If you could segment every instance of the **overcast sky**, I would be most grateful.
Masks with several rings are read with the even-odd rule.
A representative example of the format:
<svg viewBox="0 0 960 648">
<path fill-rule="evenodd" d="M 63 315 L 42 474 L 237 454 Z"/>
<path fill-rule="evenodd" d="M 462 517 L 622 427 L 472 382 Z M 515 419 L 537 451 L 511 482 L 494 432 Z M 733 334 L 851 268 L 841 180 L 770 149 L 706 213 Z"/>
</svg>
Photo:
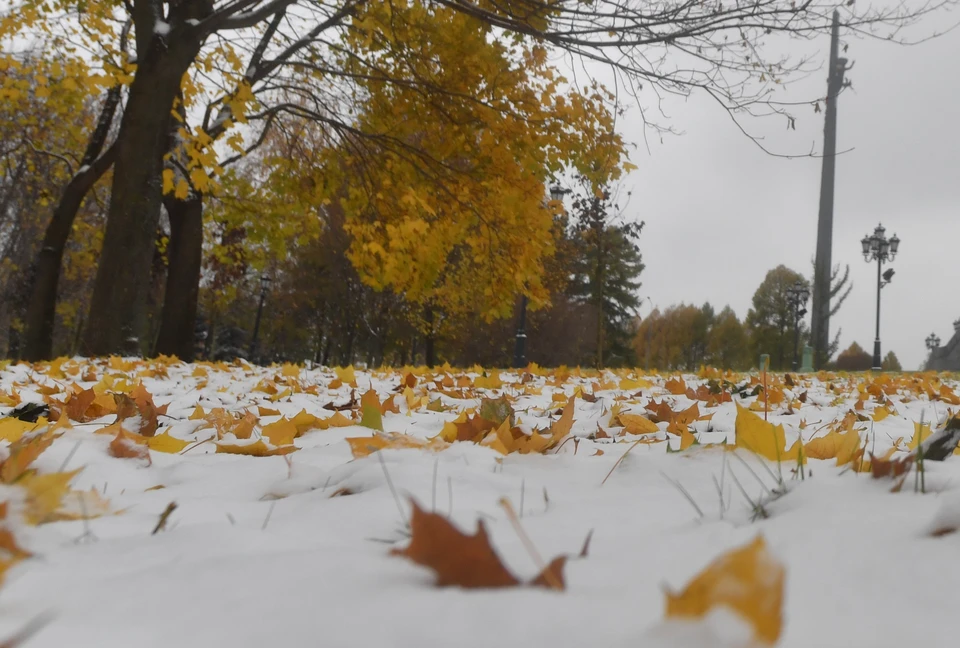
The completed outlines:
<svg viewBox="0 0 960 648">
<path fill-rule="evenodd" d="M 838 150 L 854 149 L 838 158 L 834 218 L 833 263 L 850 264 L 853 292 L 831 324 L 831 337 L 841 328 L 840 350 L 855 341 L 872 353 L 876 302 L 876 265 L 864 262 L 859 241 L 880 223 L 902 240 L 893 282 L 882 290 L 881 333 L 884 354 L 893 349 L 906 369 L 916 369 L 926 360 L 925 338 L 934 331 L 946 342 L 953 334 L 952 322 L 960 316 L 960 256 L 957 252 L 960 236 L 960 31 L 918 46 L 906 47 L 869 40 L 850 39 L 846 55 L 856 66 L 847 74 L 853 85 L 839 100 Z M 646 222 L 641 244 L 646 266 L 641 294 L 662 308 L 675 303 L 712 304 L 719 310 L 728 303 L 742 319 L 750 306 L 752 295 L 767 271 L 781 263 L 810 277 L 816 242 L 821 159 L 781 159 L 768 156 L 738 131 L 727 114 L 705 96 L 667 102 L 668 123 L 684 133 L 642 146 L 630 157 L 640 167 L 624 181 L 633 194 L 628 211 Z M 786 119 L 750 124 L 769 147 L 787 154 L 822 150 L 823 114 L 801 106 L 795 131 L 786 131 Z M 790 88 L 789 99 L 805 100 L 826 94 L 826 68 L 819 72 Z M 638 110 L 631 110 L 619 125 L 630 141 L 643 142 Z M 829 37 L 817 41 L 822 61 L 828 57 Z M 959 17 L 947 14 L 942 24 Z M 645 303 L 640 315 L 650 313 Z"/>
</svg>

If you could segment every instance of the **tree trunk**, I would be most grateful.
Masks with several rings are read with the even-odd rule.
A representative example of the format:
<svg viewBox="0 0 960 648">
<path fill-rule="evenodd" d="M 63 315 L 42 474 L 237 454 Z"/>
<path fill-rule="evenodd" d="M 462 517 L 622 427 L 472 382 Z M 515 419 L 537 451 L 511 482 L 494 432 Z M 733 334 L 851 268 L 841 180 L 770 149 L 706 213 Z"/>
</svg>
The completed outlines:
<svg viewBox="0 0 960 648">
<path fill-rule="evenodd" d="M 425 311 L 425 320 L 427 324 L 427 330 L 424 335 L 424 365 L 432 368 L 435 364 L 435 338 L 434 325 L 435 317 L 433 307 L 428 307 Z"/>
<path fill-rule="evenodd" d="M 110 205 L 102 252 L 96 276 L 82 352 L 86 355 L 141 354 L 152 260 L 161 207 L 163 156 L 168 150 L 171 113 L 183 76 L 199 51 L 200 41 L 182 42 L 167 49 L 155 37 L 148 56 L 143 56 L 130 90 L 119 133 Z"/>
<path fill-rule="evenodd" d="M 597 271 L 596 269 L 597 301 L 597 368 L 602 370 L 604 366 L 603 350 L 604 342 L 604 292 L 603 288 L 605 279 L 604 275 L 605 261 L 604 257 L 603 224 L 599 223 L 597 227 L 598 250 Z"/>
<path fill-rule="evenodd" d="M 329 367 L 329 361 L 332 349 L 332 337 L 328 336 L 325 342 L 321 362 L 322 366 Z"/>
<path fill-rule="evenodd" d="M 160 330 L 155 351 L 157 354 L 174 355 L 186 362 L 192 362 L 195 354 L 195 331 L 202 258 L 203 228 L 202 218 L 203 210 L 202 196 L 192 192 L 188 200 L 179 200 L 169 195 L 164 201 L 170 222 L 171 235 L 167 250 L 168 264 L 165 294 L 162 308 Z"/>
<path fill-rule="evenodd" d="M 77 214 L 87 194 L 113 164 L 117 150 L 115 145 L 102 155 L 121 97 L 122 88 L 117 84 L 108 90 L 94 131 L 89 140 L 79 169 L 65 186 L 59 202 L 46 229 L 43 242 L 31 277 L 30 298 L 25 319 L 24 355 L 26 360 L 35 361 L 50 359 L 52 355 L 52 344 L 59 279 L 63 256 Z M 121 50 L 126 36 L 125 32 L 121 42 Z"/>
<path fill-rule="evenodd" d="M 109 168 L 113 155 L 110 151 L 95 164 L 76 174 L 67 185 L 47 227 L 42 245 L 38 255 L 25 322 L 24 357 L 30 361 L 46 360 L 52 358 L 52 344 L 60 271 L 65 250 L 75 218 L 87 193 Z"/>
</svg>

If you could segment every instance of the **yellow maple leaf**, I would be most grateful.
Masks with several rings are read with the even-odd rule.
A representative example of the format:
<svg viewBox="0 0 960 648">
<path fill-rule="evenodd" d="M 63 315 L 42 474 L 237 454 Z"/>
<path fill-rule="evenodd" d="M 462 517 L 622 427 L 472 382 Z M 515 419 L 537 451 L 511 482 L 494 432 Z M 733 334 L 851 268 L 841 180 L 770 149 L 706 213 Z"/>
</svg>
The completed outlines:
<svg viewBox="0 0 960 648">
<path fill-rule="evenodd" d="M 260 457 L 284 455 L 294 452 L 299 448 L 293 445 L 279 446 L 268 445 L 263 439 L 258 439 L 254 442 L 241 444 L 220 442 L 216 443 L 216 453 L 236 454 Z"/>
<path fill-rule="evenodd" d="M 632 391 L 640 389 L 648 389 L 652 387 L 652 383 L 643 379 L 636 379 L 622 378 L 619 383 L 619 389 L 625 391 Z"/>
<path fill-rule="evenodd" d="M 852 462 L 862 456 L 861 441 L 859 432 L 851 429 L 840 436 L 840 442 L 836 457 L 837 457 L 837 466 L 842 466 Z"/>
<path fill-rule="evenodd" d="M 491 371 L 486 376 L 481 375 L 474 379 L 473 384 L 474 388 L 497 389 L 502 388 L 503 384 L 498 371 Z"/>
<path fill-rule="evenodd" d="M 94 488 L 86 491 L 69 490 L 63 497 L 60 507 L 51 513 L 46 520 L 47 522 L 64 521 L 69 521 L 98 518 L 112 513 L 109 501 L 101 496 Z M 124 511 L 116 511 L 117 514 Z"/>
<path fill-rule="evenodd" d="M 637 435 L 655 433 L 659 431 L 657 425 L 649 419 L 641 415 L 633 414 L 620 414 L 618 418 L 620 422 L 624 427 L 627 433 Z"/>
<path fill-rule="evenodd" d="M 420 448 L 438 451 L 447 448 L 449 444 L 436 438 L 427 440 L 401 433 L 392 432 L 390 433 L 376 433 L 370 437 L 357 437 L 345 439 L 349 445 L 354 458 L 361 458 L 383 449 L 401 449 Z"/>
<path fill-rule="evenodd" d="M 171 454 L 177 454 L 184 450 L 191 442 L 172 437 L 167 431 L 162 433 L 151 437 L 145 437 L 146 445 L 152 450 L 159 452 Z"/>
<path fill-rule="evenodd" d="M 59 435 L 53 433 L 53 431 L 41 428 L 36 431 L 22 437 L 9 446 L 9 455 L 0 466 L 0 482 L 8 484 L 12 483 L 22 476 L 43 451 L 47 449 Z"/>
<path fill-rule="evenodd" d="M 289 421 L 297 428 L 297 437 L 301 436 L 310 430 L 318 428 L 324 429 L 328 426 L 316 416 L 308 413 L 302 409 Z"/>
<path fill-rule="evenodd" d="M 300 367 L 294 364 L 286 363 L 281 366 L 281 375 L 294 378 L 299 377 L 300 373 Z"/>
<path fill-rule="evenodd" d="M 774 645 L 780 636 L 782 628 L 782 615 L 785 568 L 768 553 L 763 536 L 759 536 L 748 545 L 730 551 L 720 556 L 694 578 L 680 594 L 666 592 L 666 616 L 681 618 L 702 618 L 715 607 L 723 606 L 732 610 L 753 628 L 755 640 L 769 646 Z"/>
<path fill-rule="evenodd" d="M 17 441 L 27 432 L 33 429 L 37 425 L 30 422 L 8 417 L 0 420 L 0 440 L 5 440 L 11 443 Z"/>
<path fill-rule="evenodd" d="M 827 435 L 812 439 L 805 444 L 804 451 L 808 458 L 819 459 L 831 459 L 836 457 L 840 447 L 841 441 L 841 435 L 835 430 L 831 430 Z"/>
<path fill-rule="evenodd" d="M 54 514 L 60 507 L 64 497 L 69 491 L 69 482 L 83 469 L 77 469 L 70 472 L 62 472 L 39 475 L 34 474 L 26 476 L 18 483 L 26 489 L 26 503 L 24 515 L 28 523 L 36 525 L 51 521 L 55 521 Z"/>
<path fill-rule="evenodd" d="M 920 443 L 928 439 L 932 433 L 930 424 L 926 423 L 922 425 L 918 422 L 914 422 L 914 434 L 908 445 L 909 449 L 916 450 Z"/>
<path fill-rule="evenodd" d="M 337 376 L 340 381 L 349 385 L 355 388 L 357 388 L 355 372 L 353 366 L 350 366 L 342 368 L 338 367 L 334 369 Z"/>
<path fill-rule="evenodd" d="M 319 422 L 324 429 L 327 427 L 347 427 L 355 425 L 356 423 L 342 414 L 339 411 L 327 419 L 320 419 Z"/>
<path fill-rule="evenodd" d="M 736 446 L 745 448 L 772 461 L 781 461 L 786 459 L 785 442 L 785 435 L 782 425 L 775 425 L 764 420 L 759 416 L 737 404 L 737 414 L 735 422 Z"/>
<path fill-rule="evenodd" d="M 272 445 L 279 446 L 291 445 L 296 437 L 299 436 L 297 425 L 288 419 L 282 418 L 278 421 L 264 426 L 261 431 L 262 436 L 267 438 Z"/>
</svg>

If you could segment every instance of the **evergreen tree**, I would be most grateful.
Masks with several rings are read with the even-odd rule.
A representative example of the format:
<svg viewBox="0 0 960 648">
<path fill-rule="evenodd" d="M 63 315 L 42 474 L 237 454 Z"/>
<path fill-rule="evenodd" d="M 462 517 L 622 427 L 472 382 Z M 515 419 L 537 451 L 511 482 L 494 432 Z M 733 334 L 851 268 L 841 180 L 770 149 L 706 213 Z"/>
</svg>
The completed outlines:
<svg viewBox="0 0 960 648">
<path fill-rule="evenodd" d="M 595 365 L 602 368 L 607 357 L 615 364 L 632 364 L 631 338 L 634 332 L 632 327 L 640 301 L 637 291 L 641 285 L 638 278 L 644 268 L 637 241 L 644 226 L 643 222 L 622 222 L 622 214 L 609 189 L 605 188 L 598 194 L 590 193 L 578 197 L 574 200 L 572 216 L 572 230 L 574 245 L 569 294 L 582 303 L 592 306 L 596 322 Z"/>
</svg>

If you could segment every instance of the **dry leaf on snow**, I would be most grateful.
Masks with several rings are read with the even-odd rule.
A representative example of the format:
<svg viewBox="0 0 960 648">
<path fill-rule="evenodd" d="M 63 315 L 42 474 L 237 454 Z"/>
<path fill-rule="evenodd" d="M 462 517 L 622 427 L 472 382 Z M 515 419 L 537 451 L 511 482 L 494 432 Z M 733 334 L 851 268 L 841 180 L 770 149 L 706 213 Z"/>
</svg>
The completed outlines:
<svg viewBox="0 0 960 648">
<path fill-rule="evenodd" d="M 483 521 L 478 519 L 476 532 L 472 535 L 463 534 L 443 516 L 424 511 L 411 499 L 413 510 L 410 524 L 412 535 L 410 544 L 404 549 L 392 549 L 391 555 L 402 556 L 431 569 L 435 573 L 437 586 L 456 586 L 466 588 L 493 588 L 518 586 L 524 584 L 505 567 L 491 545 Z M 551 562 L 541 574 L 527 584 L 534 586 L 550 587 L 549 580 L 564 587 L 563 568 L 567 557 L 561 556 Z"/>
<path fill-rule="evenodd" d="M 727 552 L 715 560 L 688 584 L 681 594 L 666 592 L 666 617 L 703 618 L 713 607 L 724 606 L 731 609 L 752 626 L 756 640 L 766 645 L 774 645 L 781 634 L 783 597 L 785 570 L 768 552 L 763 537 L 759 536 L 748 545 Z"/>
</svg>

